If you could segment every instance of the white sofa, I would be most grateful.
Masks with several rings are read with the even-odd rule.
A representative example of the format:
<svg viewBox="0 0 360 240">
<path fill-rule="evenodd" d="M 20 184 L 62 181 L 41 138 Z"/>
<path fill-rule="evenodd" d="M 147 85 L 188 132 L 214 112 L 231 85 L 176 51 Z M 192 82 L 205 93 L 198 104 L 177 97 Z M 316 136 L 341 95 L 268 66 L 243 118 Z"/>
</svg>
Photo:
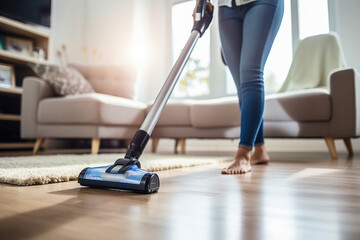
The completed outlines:
<svg viewBox="0 0 360 240">
<path fill-rule="evenodd" d="M 92 152 L 96 154 L 99 150 L 100 139 L 131 139 L 143 121 L 150 106 L 133 100 L 100 93 L 93 93 L 62 97 L 55 96 L 51 87 L 46 81 L 33 77 L 26 77 L 23 87 L 21 133 L 23 138 L 38 139 L 35 149 L 35 154 L 42 141 L 47 138 L 92 138 Z M 336 159 L 336 152 L 333 145 L 333 140 L 340 138 L 345 140 L 351 154 L 351 138 L 360 136 L 360 77 L 354 68 L 348 68 L 335 71 L 330 75 L 330 91 L 323 89 L 302 90 L 267 96 L 264 117 L 265 137 L 278 138 L 324 138 L 329 146 L 330 153 Z M 181 143 L 183 153 L 185 149 L 185 139 L 191 138 L 210 139 L 235 139 L 240 137 L 240 115 L 236 96 L 217 99 L 207 100 L 200 100 L 170 101 L 165 108 L 153 133 L 154 144 L 153 151 L 156 151 L 156 145 L 161 138 L 172 138 Z"/>
<path fill-rule="evenodd" d="M 333 158 L 337 158 L 334 140 L 343 139 L 351 156 L 352 152 L 351 138 L 360 137 L 360 78 L 358 72 L 352 68 L 336 68 L 343 65 L 343 58 L 339 42 L 336 34 L 326 34 L 307 38 L 301 42 L 295 55 L 288 76 L 280 93 L 266 97 L 264 120 L 265 137 L 278 138 L 324 138 Z M 81 65 L 71 65 L 78 70 L 90 83 L 96 92 L 92 93 L 62 97 L 56 96 L 51 86 L 44 80 L 34 77 L 26 77 L 23 84 L 21 123 L 21 134 L 23 138 L 37 139 L 34 149 L 35 154 L 45 138 L 92 138 L 92 153 L 96 154 L 99 150 L 100 139 L 131 139 L 143 121 L 150 107 L 145 104 L 132 100 L 134 94 L 135 70 L 129 66 Z M 234 139 L 240 137 L 240 114 L 237 97 L 227 97 L 225 98 L 196 101 L 192 100 L 170 101 L 165 108 L 152 135 L 154 152 L 161 138 L 171 138 L 176 140 L 175 150 L 181 144 L 181 151 L 185 153 L 185 139 L 192 138 L 215 138 Z"/>
</svg>

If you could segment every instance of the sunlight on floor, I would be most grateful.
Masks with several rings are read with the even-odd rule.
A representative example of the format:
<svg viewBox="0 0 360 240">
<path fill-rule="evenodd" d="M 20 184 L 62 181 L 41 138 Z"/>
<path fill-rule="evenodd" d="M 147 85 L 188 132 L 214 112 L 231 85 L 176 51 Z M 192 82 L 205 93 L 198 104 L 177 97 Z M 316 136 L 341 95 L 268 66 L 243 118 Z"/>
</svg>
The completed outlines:
<svg viewBox="0 0 360 240">
<path fill-rule="evenodd" d="M 291 175 L 289 178 L 289 179 L 293 180 L 305 178 L 310 177 L 317 176 L 325 174 L 333 173 L 343 171 L 340 169 L 335 169 L 317 168 L 307 168 Z"/>
</svg>

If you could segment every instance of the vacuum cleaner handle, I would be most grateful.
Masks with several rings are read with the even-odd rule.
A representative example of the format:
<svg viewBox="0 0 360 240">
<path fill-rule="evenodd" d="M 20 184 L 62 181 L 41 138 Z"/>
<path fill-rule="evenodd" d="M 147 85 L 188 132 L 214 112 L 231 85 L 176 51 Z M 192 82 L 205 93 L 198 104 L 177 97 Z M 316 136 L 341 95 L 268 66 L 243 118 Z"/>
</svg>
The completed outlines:
<svg viewBox="0 0 360 240">
<path fill-rule="evenodd" d="M 195 46 L 197 41 L 204 33 L 209 26 L 212 20 L 213 11 L 211 11 L 207 6 L 207 0 L 200 0 L 196 13 L 195 22 L 190 36 L 180 55 L 174 65 L 157 97 L 154 102 L 152 107 L 146 117 L 140 128 L 136 133 L 130 143 L 130 147 L 125 156 L 125 159 L 132 159 L 137 160 L 144 150 L 152 132 L 172 92 L 189 57 Z"/>
<path fill-rule="evenodd" d="M 207 5 L 207 0 L 200 0 L 195 14 L 195 20 L 194 25 L 192 31 L 196 30 L 197 31 L 200 33 L 200 37 L 204 34 L 206 30 L 209 26 L 212 20 L 213 16 L 213 10 L 210 10 Z M 214 7 L 212 4 L 212 9 L 214 9 Z"/>
</svg>

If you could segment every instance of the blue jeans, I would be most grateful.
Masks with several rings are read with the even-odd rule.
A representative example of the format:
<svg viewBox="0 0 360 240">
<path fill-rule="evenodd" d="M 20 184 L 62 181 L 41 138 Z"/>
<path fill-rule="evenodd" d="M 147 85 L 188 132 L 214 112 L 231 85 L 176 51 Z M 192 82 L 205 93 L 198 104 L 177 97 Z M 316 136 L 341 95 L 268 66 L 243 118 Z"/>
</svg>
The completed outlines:
<svg viewBox="0 0 360 240">
<path fill-rule="evenodd" d="M 283 0 L 259 0 L 240 6 L 236 6 L 233 0 L 232 8 L 224 6 L 219 7 L 219 26 L 223 55 L 233 77 L 237 90 L 241 115 L 241 130 L 239 147 L 251 149 L 255 146 L 264 144 L 264 137 L 263 116 L 265 100 L 263 74 L 264 66 L 281 23 L 284 5 Z"/>
</svg>

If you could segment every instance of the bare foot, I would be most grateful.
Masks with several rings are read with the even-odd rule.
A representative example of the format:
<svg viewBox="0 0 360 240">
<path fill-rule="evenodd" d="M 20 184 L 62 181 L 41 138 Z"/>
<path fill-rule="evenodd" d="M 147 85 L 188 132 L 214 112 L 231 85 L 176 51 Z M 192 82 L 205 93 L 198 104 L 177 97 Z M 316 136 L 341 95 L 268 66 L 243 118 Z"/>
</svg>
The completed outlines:
<svg viewBox="0 0 360 240">
<path fill-rule="evenodd" d="M 251 165 L 268 164 L 270 160 L 270 158 L 266 151 L 265 146 L 263 145 L 260 146 L 256 146 L 255 145 L 254 150 L 255 148 L 254 153 L 251 158 Z"/>
<path fill-rule="evenodd" d="M 234 158 L 234 162 L 228 167 L 223 169 L 221 172 L 223 174 L 243 174 L 251 171 L 250 153 L 251 151 L 247 149 L 243 148 L 238 148 L 238 150 Z"/>
</svg>

